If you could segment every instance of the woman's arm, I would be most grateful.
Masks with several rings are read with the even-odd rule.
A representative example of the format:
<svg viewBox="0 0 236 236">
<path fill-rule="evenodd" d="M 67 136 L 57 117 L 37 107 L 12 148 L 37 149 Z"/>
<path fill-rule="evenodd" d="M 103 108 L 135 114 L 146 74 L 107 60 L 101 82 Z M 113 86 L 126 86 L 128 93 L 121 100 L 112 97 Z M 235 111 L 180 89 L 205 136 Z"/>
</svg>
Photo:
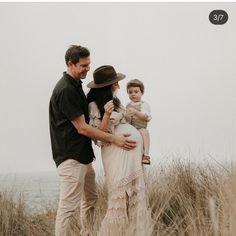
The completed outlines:
<svg viewBox="0 0 236 236">
<path fill-rule="evenodd" d="M 98 128 L 103 131 L 106 132 L 107 132 L 110 119 L 111 114 L 114 109 L 114 106 L 112 100 L 108 102 L 104 105 L 105 114 L 104 112 L 104 114 L 101 122 Z"/>
<path fill-rule="evenodd" d="M 108 128 L 108 125 L 110 120 L 110 116 L 104 113 L 102 120 L 98 128 L 99 129 L 105 132 L 107 132 Z"/>
</svg>

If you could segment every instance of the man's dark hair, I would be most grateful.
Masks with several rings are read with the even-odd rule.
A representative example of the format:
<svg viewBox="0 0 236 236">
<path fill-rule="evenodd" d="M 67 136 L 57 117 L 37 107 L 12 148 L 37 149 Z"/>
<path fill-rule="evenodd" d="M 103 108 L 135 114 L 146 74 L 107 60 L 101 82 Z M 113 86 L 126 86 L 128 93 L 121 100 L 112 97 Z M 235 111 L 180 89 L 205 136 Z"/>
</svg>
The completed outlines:
<svg viewBox="0 0 236 236">
<path fill-rule="evenodd" d="M 90 56 L 90 53 L 88 49 L 84 47 L 76 45 L 71 45 L 66 52 L 65 57 L 65 61 L 67 66 L 69 61 L 70 61 L 74 64 L 78 63 L 80 58 L 85 58 Z"/>
<path fill-rule="evenodd" d="M 101 120 L 105 112 L 104 107 L 104 106 L 108 101 L 113 100 L 114 105 L 114 109 L 116 112 L 119 107 L 120 107 L 120 103 L 121 104 L 119 99 L 115 97 L 113 98 L 112 90 L 111 89 L 111 85 L 108 86 L 100 88 L 91 88 L 88 93 L 87 96 L 87 100 L 88 104 L 91 102 L 95 102 L 98 107 L 99 111 L 101 115 Z"/>
</svg>

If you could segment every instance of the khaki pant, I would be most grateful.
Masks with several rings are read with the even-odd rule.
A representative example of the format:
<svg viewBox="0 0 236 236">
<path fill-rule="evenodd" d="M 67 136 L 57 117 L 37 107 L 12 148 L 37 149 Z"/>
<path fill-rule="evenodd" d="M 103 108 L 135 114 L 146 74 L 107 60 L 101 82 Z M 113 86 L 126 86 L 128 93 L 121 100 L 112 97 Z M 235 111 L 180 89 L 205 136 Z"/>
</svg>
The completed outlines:
<svg viewBox="0 0 236 236">
<path fill-rule="evenodd" d="M 77 161 L 72 159 L 68 159 L 59 165 L 58 169 L 58 173 L 60 178 L 60 195 L 59 204 L 57 212 L 55 228 L 55 236 L 71 236 L 73 232 L 70 232 L 69 220 L 74 213 L 77 208 L 81 205 L 81 222 L 82 226 L 81 235 L 87 235 L 91 230 L 93 223 L 94 206 L 97 200 L 97 194 L 95 182 L 95 173 L 91 164 L 86 165 L 82 164 Z"/>
</svg>

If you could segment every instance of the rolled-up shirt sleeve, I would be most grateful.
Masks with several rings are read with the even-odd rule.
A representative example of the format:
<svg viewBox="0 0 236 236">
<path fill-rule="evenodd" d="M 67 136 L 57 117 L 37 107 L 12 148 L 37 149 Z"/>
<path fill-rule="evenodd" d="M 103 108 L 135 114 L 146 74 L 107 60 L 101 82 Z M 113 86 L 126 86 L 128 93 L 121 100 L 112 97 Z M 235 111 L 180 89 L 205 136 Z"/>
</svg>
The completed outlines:
<svg viewBox="0 0 236 236">
<path fill-rule="evenodd" d="M 141 107 L 141 113 L 143 113 L 147 115 L 147 121 L 150 121 L 152 119 L 151 114 L 151 109 L 148 103 L 144 102 L 142 102 Z"/>
</svg>

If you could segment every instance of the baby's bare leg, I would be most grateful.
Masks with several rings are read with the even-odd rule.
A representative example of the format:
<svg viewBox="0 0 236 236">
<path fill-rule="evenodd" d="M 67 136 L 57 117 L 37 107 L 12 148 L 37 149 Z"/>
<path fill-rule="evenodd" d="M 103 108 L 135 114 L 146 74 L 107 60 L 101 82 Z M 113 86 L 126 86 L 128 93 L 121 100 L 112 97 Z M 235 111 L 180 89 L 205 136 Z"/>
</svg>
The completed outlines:
<svg viewBox="0 0 236 236">
<path fill-rule="evenodd" d="M 149 133 L 147 129 L 141 128 L 143 129 L 139 129 L 140 132 L 142 136 L 144 144 L 144 154 L 145 156 L 149 156 L 150 140 L 150 138 Z"/>
</svg>

